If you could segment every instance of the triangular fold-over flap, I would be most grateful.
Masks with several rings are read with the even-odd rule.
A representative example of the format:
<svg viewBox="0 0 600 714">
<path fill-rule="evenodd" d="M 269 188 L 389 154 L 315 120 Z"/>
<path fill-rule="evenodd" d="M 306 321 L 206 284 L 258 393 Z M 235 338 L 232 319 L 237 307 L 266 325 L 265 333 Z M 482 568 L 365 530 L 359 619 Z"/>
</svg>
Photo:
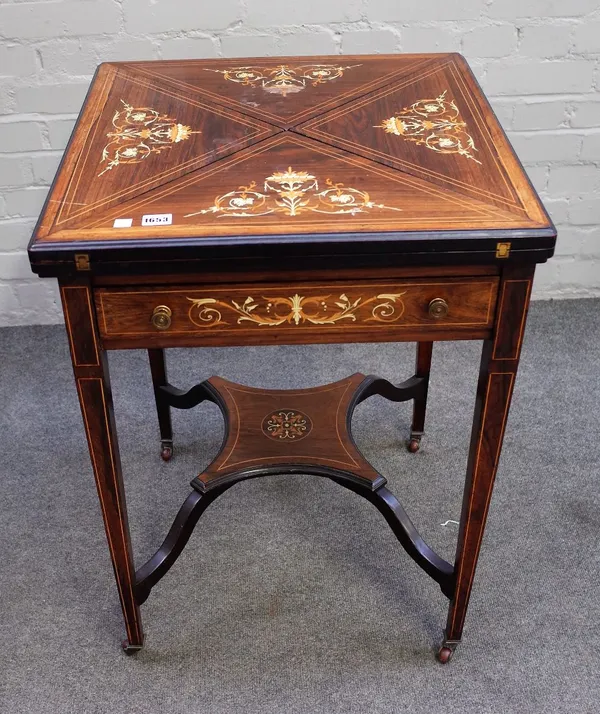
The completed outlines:
<svg viewBox="0 0 600 714">
<path fill-rule="evenodd" d="M 128 65 L 164 86 L 170 85 L 195 96 L 199 95 L 248 115 L 288 128 L 397 80 L 432 60 L 432 55 L 384 55 L 378 56 L 338 56 L 314 58 L 256 58 L 223 60 L 173 61 L 154 66 L 147 63 Z"/>
<path fill-rule="evenodd" d="M 498 126 L 488 126 L 478 97 L 466 81 L 466 74 L 459 66 L 460 58 L 449 55 L 366 97 L 307 122 L 298 128 L 299 132 L 422 178 L 433 184 L 514 212 L 524 218 L 527 214 L 521 197 L 500 157 L 502 148 L 512 156 L 511 150 Z"/>
<path fill-rule="evenodd" d="M 507 211 L 465 197 L 421 180 L 291 133 L 285 133 L 153 190 L 114 209 L 83 219 L 69 231 L 62 232 L 63 240 L 71 232 L 80 239 L 114 237 L 115 219 L 126 219 L 131 226 L 119 230 L 119 238 L 207 237 L 240 235 L 249 236 L 281 236 L 299 234 L 422 231 L 503 228 L 521 226 L 523 221 Z M 172 215 L 172 225 L 142 226 L 143 215 Z"/>
<path fill-rule="evenodd" d="M 90 127 L 56 216 L 54 230 L 60 230 L 71 225 L 73 221 L 88 217 L 213 162 L 278 131 L 272 126 L 221 108 L 188 93 L 169 87 L 160 87 L 147 77 L 119 68 L 107 93 L 98 118 Z"/>
</svg>

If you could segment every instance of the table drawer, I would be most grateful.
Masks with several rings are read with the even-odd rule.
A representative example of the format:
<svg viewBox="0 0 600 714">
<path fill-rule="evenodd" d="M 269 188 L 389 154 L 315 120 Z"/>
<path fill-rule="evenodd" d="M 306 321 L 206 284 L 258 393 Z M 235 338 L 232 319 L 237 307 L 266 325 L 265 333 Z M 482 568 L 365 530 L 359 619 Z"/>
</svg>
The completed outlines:
<svg viewBox="0 0 600 714">
<path fill-rule="evenodd" d="M 360 281 L 352 283 L 258 285 L 243 284 L 218 287 L 194 285 L 144 288 L 96 288 L 95 297 L 101 334 L 104 340 L 153 336 L 162 345 L 181 342 L 177 338 L 188 336 L 203 338 L 214 344 L 265 344 L 319 341 L 392 341 L 402 339 L 403 332 L 460 331 L 486 330 L 492 327 L 498 284 L 496 276 L 458 279 L 385 281 L 380 282 Z"/>
</svg>

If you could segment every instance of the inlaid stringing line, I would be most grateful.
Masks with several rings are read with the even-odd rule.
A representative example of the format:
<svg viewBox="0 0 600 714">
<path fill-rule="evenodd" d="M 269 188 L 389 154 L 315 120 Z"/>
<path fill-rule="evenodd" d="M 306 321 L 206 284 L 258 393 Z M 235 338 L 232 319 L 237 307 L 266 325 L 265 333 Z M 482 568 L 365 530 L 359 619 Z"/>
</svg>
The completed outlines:
<svg viewBox="0 0 600 714">
<path fill-rule="evenodd" d="M 114 485 L 118 483 L 117 472 L 115 460 L 115 451 L 113 448 L 111 433 L 110 422 L 105 397 L 104 383 L 101 380 L 101 391 L 106 432 L 109 444 L 110 457 L 112 470 L 113 481 Z M 123 511 L 121 500 L 121 495 L 118 488 L 115 488 L 115 502 L 117 506 L 118 515 L 120 528 L 123 541 L 123 545 L 127 558 L 128 556 L 126 545 L 127 541 L 125 533 Z M 130 575 L 129 568 L 126 572 L 131 597 L 133 604 L 133 610 L 134 618 L 137 624 L 136 604 L 136 600 Z M 133 571 L 133 562 L 131 562 L 131 567 Z"/>
<path fill-rule="evenodd" d="M 509 193 L 520 202 L 519 195 L 515 196 L 515 192 L 509 183 L 505 174 L 504 168 L 498 161 L 494 144 L 490 132 L 481 115 L 479 108 L 475 102 L 466 85 L 463 78 L 457 70 L 455 62 L 451 60 L 449 67 L 451 73 L 457 85 L 459 91 L 462 95 L 466 105 L 470 106 L 471 113 L 480 131 L 482 138 L 487 145 L 488 152 L 495 164 Z M 523 206 L 515 205 L 525 210 Z"/>
<path fill-rule="evenodd" d="M 499 461 L 499 457 L 510 407 L 510 403 L 515 376 L 514 372 L 491 372 L 488 377 L 484 411 L 474 467 L 474 474 L 469 505 L 467 511 L 467 521 L 462 542 L 466 544 L 471 521 L 473 499 L 476 493 L 476 485 L 479 478 L 479 466 L 480 454 L 485 430 L 485 426 L 489 401 L 489 396 L 494 376 L 503 376 L 510 375 L 511 379 L 506 400 L 501 429 L 495 458 L 494 458 L 492 474 L 490 480 L 490 486 L 486 495 L 486 503 L 481 522 L 485 523 Z M 482 528 L 476 547 L 475 554 L 471 561 L 476 564 L 485 529 Z M 465 557 L 463 552 L 455 587 L 458 588 L 464 566 Z M 465 598 L 469 595 L 475 573 L 475 568 L 473 568 L 465 593 Z M 455 607 L 451 623 L 451 629 L 453 629 L 456 621 L 457 611 Z M 460 594 L 457 589 L 454 598 L 458 598 Z"/>
<path fill-rule="evenodd" d="M 278 396 L 282 396 L 283 395 L 291 397 L 306 396 L 307 394 L 322 393 L 333 391 L 341 388 L 341 385 L 338 384 L 331 386 L 325 385 L 296 391 L 288 390 L 264 390 L 260 388 L 246 387 L 242 385 L 235 385 L 235 391 L 241 392 L 246 394 L 263 395 L 266 393 L 273 393 Z"/>
<path fill-rule="evenodd" d="M 64 199 L 59 206 L 57 212 L 54 224 L 58 225 L 62 222 L 61 218 L 63 210 L 66 206 L 76 205 L 67 199 L 70 193 L 73 182 L 78 173 L 85 163 L 82 159 L 83 153 L 80 153 L 76 159 L 71 175 L 64 193 Z M 106 103 L 109 92 L 108 84 L 111 79 L 113 82 L 118 73 L 107 73 L 100 91 L 93 106 L 93 113 L 90 106 L 90 113 L 92 117 L 97 116 L 99 108 L 101 103 Z M 85 133 L 85 139 L 83 145 L 87 147 L 86 159 L 89 154 L 97 131 L 99 122 L 95 122 L 92 141 L 88 141 L 92 127 L 92 123 L 89 123 Z M 73 195 L 75 195 L 79 183 L 80 177 L 77 180 Z"/>
<path fill-rule="evenodd" d="M 100 291 L 99 295 L 100 299 L 100 310 L 102 314 L 102 318 L 104 327 L 104 333 L 108 335 L 109 331 L 107 327 L 106 318 L 106 313 L 103 300 L 104 298 L 104 293 Z"/>
<path fill-rule="evenodd" d="M 89 449 L 89 451 L 93 466 L 93 471 L 102 512 L 107 536 L 107 540 L 113 560 L 116 560 L 116 551 L 112 539 L 112 535 L 110 527 L 100 479 L 98 466 L 95 454 L 95 447 L 91 435 L 87 414 L 87 408 L 80 382 L 85 381 L 97 381 L 101 383 L 102 390 L 102 379 L 94 377 L 82 377 L 77 379 L 77 387 L 82 408 L 82 412 Z M 126 611 L 124 596 L 120 580 L 116 572 L 116 581 L 123 610 Z M 133 639 L 132 633 L 126 620 L 126 627 L 129 640 Z M 139 625 L 134 605 L 133 612 L 136 625 Z"/>
<path fill-rule="evenodd" d="M 487 313 L 486 318 L 486 324 L 489 324 L 490 320 L 490 316 L 492 303 L 493 299 L 497 292 L 493 290 L 493 287 L 495 287 L 495 283 L 490 283 L 489 286 L 489 296 Z"/>
<path fill-rule="evenodd" d="M 352 382 L 349 382 L 346 387 L 338 402 L 338 405 L 336 411 L 336 434 L 339 442 L 349 458 L 353 465 L 357 468 L 359 468 L 359 465 L 354 459 L 346 447 L 342 439 L 339 431 L 340 415 L 340 411 L 344 402 L 347 393 L 350 387 L 353 386 Z"/>
<path fill-rule="evenodd" d="M 280 461 L 287 457 L 279 456 L 273 456 L 271 457 L 257 457 L 234 462 L 233 464 L 229 464 L 227 468 L 234 468 L 244 464 L 259 462 L 260 463 L 266 461 Z M 357 466 L 356 462 L 349 463 L 326 457 L 319 457 L 319 461 L 323 461 L 348 467 Z M 300 459 L 305 460 L 310 463 L 314 460 L 314 456 L 308 456 L 300 455 L 298 456 L 291 457 L 287 460 Z M 220 471 L 224 469 L 226 465 L 222 464 L 217 470 Z"/>
<path fill-rule="evenodd" d="M 223 460 L 219 466 L 217 470 L 220 471 L 224 469 L 227 463 L 227 462 L 234 452 L 236 447 L 239 440 L 240 432 L 240 414 L 238 406 L 236 401 L 230 389 L 227 385 L 222 385 L 227 392 L 233 402 L 236 412 L 236 417 L 235 422 L 236 432 L 234 442 L 228 453 Z M 229 427 L 231 428 L 233 424 L 230 422 Z"/>
<path fill-rule="evenodd" d="M 73 357 L 73 362 L 76 367 L 95 367 L 99 366 L 99 357 L 95 331 L 92 326 L 92 333 L 96 358 L 96 363 L 78 363 L 74 343 L 71 323 L 69 313 L 69 304 L 65 290 L 85 290 L 87 300 L 90 319 L 91 324 L 93 325 L 93 317 L 91 304 L 89 290 L 86 286 L 63 286 L 61 289 L 63 293 L 63 303 L 67 309 L 64 309 L 66 327 L 71 346 L 71 350 Z"/>
<path fill-rule="evenodd" d="M 494 348 L 492 358 L 498 361 L 513 361 L 518 359 L 524 334 L 527 311 L 532 285 L 532 281 L 525 279 L 504 280 L 499 311 L 501 315 L 505 297 L 506 287 L 508 283 L 526 283 L 528 284 L 521 321 L 517 346 L 515 352 L 516 357 L 496 357 L 497 347 L 497 339 L 494 344 Z"/>
</svg>

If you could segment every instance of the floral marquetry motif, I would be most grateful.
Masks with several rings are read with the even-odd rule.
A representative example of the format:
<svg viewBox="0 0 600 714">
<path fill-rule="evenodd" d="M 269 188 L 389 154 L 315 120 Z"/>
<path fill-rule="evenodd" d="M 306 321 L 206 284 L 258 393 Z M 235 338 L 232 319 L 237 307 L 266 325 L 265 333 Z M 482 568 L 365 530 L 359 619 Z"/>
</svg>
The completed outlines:
<svg viewBox="0 0 600 714">
<path fill-rule="evenodd" d="M 420 100 L 405 108 L 396 115 L 384 121 L 375 128 L 382 128 L 387 132 L 421 144 L 434 151 L 445 154 L 457 153 L 481 164 L 474 154 L 477 150 L 473 138 L 467 131 L 467 125 L 461 118 L 459 110 L 454 101 L 446 98 L 447 90 L 435 99 Z"/>
<path fill-rule="evenodd" d="M 315 176 L 305 171 L 297 171 L 289 167 L 286 171 L 276 171 L 265 179 L 261 190 L 257 189 L 257 184 L 253 181 L 247 186 L 240 186 L 235 190 L 216 197 L 213 206 L 185 215 L 186 218 L 213 213 L 220 217 L 227 216 L 241 218 L 279 213 L 292 217 L 308 212 L 332 215 L 354 215 L 376 209 L 384 209 L 398 211 L 403 209 L 387 206 L 373 201 L 368 193 L 352 187 L 347 187 L 342 183 L 335 183 L 328 177 L 325 181 L 326 188 L 321 189 Z"/>
<path fill-rule="evenodd" d="M 107 133 L 108 142 L 102 152 L 102 162 L 105 168 L 97 175 L 101 176 L 108 171 L 121 164 L 139 163 L 153 154 L 157 154 L 189 138 L 191 134 L 200 132 L 191 131 L 191 127 L 180 123 L 168 116 L 148 107 L 134 107 L 122 100 L 123 108 L 116 111 L 112 119 L 114 130 Z"/>
<path fill-rule="evenodd" d="M 277 441 L 290 440 L 299 441 L 308 435 L 312 429 L 312 422 L 309 417 L 301 412 L 293 410 L 280 410 L 267 415 L 262 422 L 262 430 L 265 435 L 270 438 Z"/>
<path fill-rule="evenodd" d="M 265 92 L 280 95 L 284 97 L 305 90 L 308 81 L 313 87 L 342 77 L 345 71 L 362 65 L 343 66 L 331 64 L 314 64 L 295 66 L 282 64 L 274 67 L 243 66 L 225 69 L 205 69 L 222 75 L 226 80 L 247 86 L 260 86 Z"/>
<path fill-rule="evenodd" d="M 224 317 L 233 316 L 237 324 L 249 322 L 259 326 L 279 326 L 286 323 L 297 326 L 302 324 L 323 325 L 330 325 L 348 320 L 355 323 L 360 310 L 360 321 L 367 322 L 391 323 L 400 319 L 404 312 L 403 293 L 391 294 L 379 294 L 365 300 L 361 296 L 352 300 L 344 293 L 337 298 L 332 299 L 330 295 L 304 297 L 297 294 L 290 297 L 263 297 L 259 302 L 248 296 L 244 302 L 219 300 L 212 298 L 186 298 L 192 303 L 188 315 L 191 321 L 199 327 L 210 327 L 229 324 Z"/>
</svg>

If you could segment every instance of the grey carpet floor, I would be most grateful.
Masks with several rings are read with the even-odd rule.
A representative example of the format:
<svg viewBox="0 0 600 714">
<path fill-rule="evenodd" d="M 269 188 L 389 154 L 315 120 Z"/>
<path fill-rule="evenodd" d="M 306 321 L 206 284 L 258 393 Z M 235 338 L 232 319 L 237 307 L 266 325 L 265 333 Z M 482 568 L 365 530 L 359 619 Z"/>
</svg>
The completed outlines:
<svg viewBox="0 0 600 714">
<path fill-rule="evenodd" d="M 63 327 L 6 328 L 0 331 L 0 711 L 4 714 L 52 714 L 123 712 L 211 714 L 537 712 L 597 713 L 600 709 L 600 547 L 600 300 L 534 304 L 463 642 L 449 667 L 439 665 L 432 655 L 445 621 L 447 602 L 437 587 L 404 553 L 376 509 L 327 480 L 306 476 L 273 477 L 237 484 L 206 511 L 182 556 L 143 607 L 147 639 L 144 651 L 128 659 L 118 649 L 123 628 L 79 413 Z M 480 345 L 476 343 L 447 343 L 435 348 L 427 434 L 420 454 L 410 455 L 400 446 L 408 431 L 409 407 L 374 398 L 360 406 L 355 417 L 355 440 L 380 471 L 426 538 L 444 557 L 452 560 L 458 528 L 447 520 L 458 520 Z M 170 464 L 161 463 L 146 354 L 138 351 L 111 353 L 110 363 L 136 561 L 139 565 L 158 547 L 188 489 L 189 480 L 215 455 L 221 440 L 220 416 L 213 404 L 175 413 L 176 455 Z M 252 385 L 276 388 L 314 386 L 361 371 L 400 381 L 412 373 L 414 346 L 391 344 L 186 350 L 168 352 L 171 380 L 183 388 L 214 374 Z"/>
</svg>

